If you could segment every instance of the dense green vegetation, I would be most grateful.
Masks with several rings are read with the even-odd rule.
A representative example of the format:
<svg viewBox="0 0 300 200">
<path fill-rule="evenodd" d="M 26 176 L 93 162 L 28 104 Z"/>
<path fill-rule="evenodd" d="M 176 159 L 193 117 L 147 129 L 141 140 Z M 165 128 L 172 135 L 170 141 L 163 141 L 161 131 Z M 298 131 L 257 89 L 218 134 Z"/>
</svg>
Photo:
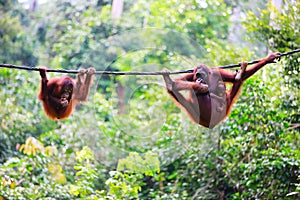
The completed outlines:
<svg viewBox="0 0 300 200">
<path fill-rule="evenodd" d="M 283 58 L 279 63 L 268 65 L 245 83 L 243 90 L 229 117 L 213 130 L 206 129 L 191 122 L 185 113 L 176 107 L 164 89 L 163 79 L 159 76 L 96 76 L 88 102 L 78 107 L 71 117 L 62 121 L 52 121 L 46 117 L 37 98 L 40 78 L 37 72 L 0 68 L 0 199 L 210 199 L 298 199 L 300 195 L 300 125 L 299 75 L 300 53 Z M 300 1 L 286 1 L 278 11 L 271 3 L 241 0 L 216 0 L 212 1 L 200 0 L 125 0 L 122 16 L 116 19 L 111 16 L 112 2 L 108 0 L 74 1 L 68 0 L 42 1 L 35 6 L 31 4 L 0 0 L 0 63 L 35 66 L 41 65 L 53 68 L 73 69 L 86 68 L 92 66 L 99 70 L 130 71 L 161 71 L 166 68 L 172 71 L 190 69 L 199 63 L 215 66 L 257 59 L 267 55 L 268 50 L 286 52 L 300 47 Z M 234 15 L 239 22 L 232 23 Z M 50 77 L 62 75 L 49 73 Z M 235 13 L 238 7 L 240 14 Z"/>
</svg>

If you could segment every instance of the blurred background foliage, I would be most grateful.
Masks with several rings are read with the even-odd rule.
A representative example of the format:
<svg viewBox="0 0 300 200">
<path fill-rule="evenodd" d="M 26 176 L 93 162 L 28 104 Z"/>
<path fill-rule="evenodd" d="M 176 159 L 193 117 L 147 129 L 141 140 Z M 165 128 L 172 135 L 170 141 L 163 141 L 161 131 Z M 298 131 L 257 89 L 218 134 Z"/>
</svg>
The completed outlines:
<svg viewBox="0 0 300 200">
<path fill-rule="evenodd" d="M 38 72 L 0 69 L 0 199 L 153 199 L 298 199 L 300 195 L 299 181 L 300 169 L 299 88 L 300 84 L 299 73 L 300 53 L 283 58 L 279 63 L 268 65 L 245 83 L 243 90 L 229 117 L 212 131 L 191 123 L 186 114 L 176 107 L 164 89 L 162 76 L 96 76 L 88 103 L 78 107 L 69 119 L 62 121 L 51 121 L 45 115 L 37 98 L 40 78 Z M 295 0 L 285 1 L 209 0 L 126 0 L 93 0 L 89 1 L 59 0 L 50 1 L 44 0 L 0 0 L 0 63 L 7 63 L 33 66 L 42 65 L 52 68 L 75 69 L 93 66 L 98 70 L 129 71 L 161 71 L 167 68 L 171 71 L 190 69 L 201 62 L 213 67 L 257 59 L 275 51 L 286 52 L 300 47 L 300 2 Z M 49 74 L 53 77 L 61 74 Z"/>
</svg>

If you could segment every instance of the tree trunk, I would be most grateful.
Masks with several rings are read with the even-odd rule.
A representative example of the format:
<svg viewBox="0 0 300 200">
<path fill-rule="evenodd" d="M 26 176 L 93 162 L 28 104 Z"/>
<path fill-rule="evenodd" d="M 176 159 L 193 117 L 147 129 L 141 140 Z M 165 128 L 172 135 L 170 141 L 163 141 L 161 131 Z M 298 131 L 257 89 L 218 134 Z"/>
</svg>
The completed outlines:
<svg viewBox="0 0 300 200">
<path fill-rule="evenodd" d="M 112 5 L 112 17 L 113 19 L 117 19 L 121 17 L 123 10 L 123 0 L 113 0 Z"/>
</svg>

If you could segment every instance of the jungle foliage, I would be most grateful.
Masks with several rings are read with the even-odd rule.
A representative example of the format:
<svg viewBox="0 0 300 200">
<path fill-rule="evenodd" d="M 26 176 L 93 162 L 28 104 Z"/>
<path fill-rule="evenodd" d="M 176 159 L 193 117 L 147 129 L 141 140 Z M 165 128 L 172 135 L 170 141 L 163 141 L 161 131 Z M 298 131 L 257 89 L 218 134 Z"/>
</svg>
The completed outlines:
<svg viewBox="0 0 300 200">
<path fill-rule="evenodd" d="M 0 68 L 0 199 L 197 199 L 298 199 L 300 195 L 300 180 L 299 77 L 300 53 L 285 57 L 278 63 L 268 65 L 245 83 L 243 90 L 229 117 L 216 128 L 209 130 L 192 123 L 184 112 L 177 108 L 165 91 L 162 76 L 96 76 L 88 102 L 78 107 L 69 119 L 62 121 L 52 121 L 47 118 L 37 97 L 40 78 L 37 72 Z M 263 1 L 189 0 L 126 0 L 121 18 L 112 18 L 112 2 L 108 0 L 77 1 L 67 0 L 44 1 L 36 5 L 0 0 L 0 63 L 7 63 L 33 66 L 42 65 L 51 68 L 76 69 L 94 66 L 97 70 L 130 71 L 161 71 L 166 68 L 172 71 L 190 69 L 201 62 L 213 67 L 258 59 L 267 54 L 268 50 L 284 52 L 299 48 L 300 41 L 300 1 L 286 1 L 278 11 L 270 2 Z M 237 27 L 243 35 L 233 40 L 231 35 L 238 35 L 232 27 Z M 232 17 L 238 17 L 240 24 L 232 23 Z M 239 16 L 235 11 L 238 7 L 241 11 Z M 53 77 L 62 74 L 48 74 Z"/>
</svg>

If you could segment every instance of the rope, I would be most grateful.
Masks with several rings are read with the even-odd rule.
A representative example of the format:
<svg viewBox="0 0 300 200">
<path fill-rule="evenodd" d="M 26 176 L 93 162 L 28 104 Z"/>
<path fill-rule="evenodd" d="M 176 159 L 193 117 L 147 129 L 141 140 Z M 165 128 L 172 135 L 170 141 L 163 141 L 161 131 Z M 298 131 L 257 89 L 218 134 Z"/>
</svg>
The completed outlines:
<svg viewBox="0 0 300 200">
<path fill-rule="evenodd" d="M 183 71 L 169 72 L 127 72 L 109 71 L 97 71 L 93 74 L 112 75 L 155 75 L 172 74 L 191 73 L 194 71 L 192 70 L 181 70 Z M 24 66 L 20 66 L 9 64 L 0 64 L 0 67 L 4 68 L 17 69 L 33 71 L 40 71 L 39 68 L 35 67 Z M 56 69 L 49 69 L 47 68 L 47 72 L 67 73 L 70 74 L 76 74 L 80 71 L 76 70 L 72 70 Z"/>
<path fill-rule="evenodd" d="M 192 73 L 193 71 L 193 69 L 189 70 L 185 70 L 172 72 L 166 72 L 168 71 L 162 72 L 127 72 L 109 71 L 97 71 L 93 74 L 112 75 L 156 75 L 173 74 Z M 25 66 L 21 66 L 9 64 L 0 64 L 0 67 L 4 68 L 17 69 L 33 71 L 40 71 L 39 68 L 35 67 Z M 78 72 L 78 70 L 73 70 L 55 69 L 47 69 L 47 72 L 67 73 L 72 74 L 77 74 Z M 229 65 L 219 66 L 215 68 L 220 68 L 225 69 L 238 67 L 241 65 L 239 64 L 231 64 Z M 295 49 L 297 50 L 294 50 L 287 52 L 281 54 L 280 57 L 289 55 L 300 52 L 300 49 Z M 247 63 L 249 64 L 247 65 L 251 65 L 259 62 L 261 60 L 255 60 Z"/>
<path fill-rule="evenodd" d="M 216 68 L 220 68 L 225 69 L 228 68 L 233 68 L 238 67 L 241 65 L 239 64 L 229 64 L 231 65 L 220 66 Z M 294 50 L 287 52 L 281 54 L 280 57 L 289 55 L 300 52 L 300 49 L 295 49 L 297 50 Z M 249 64 L 247 65 L 250 65 L 258 63 L 260 60 L 255 60 L 247 63 Z"/>
</svg>

